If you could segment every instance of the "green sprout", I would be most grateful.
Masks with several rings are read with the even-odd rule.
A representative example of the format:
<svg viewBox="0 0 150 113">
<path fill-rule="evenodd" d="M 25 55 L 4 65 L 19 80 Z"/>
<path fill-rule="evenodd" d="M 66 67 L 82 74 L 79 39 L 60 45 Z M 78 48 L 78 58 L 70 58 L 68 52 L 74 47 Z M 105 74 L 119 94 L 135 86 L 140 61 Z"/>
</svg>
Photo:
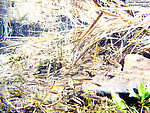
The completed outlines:
<svg viewBox="0 0 150 113">
<path fill-rule="evenodd" d="M 118 94 L 113 91 L 111 91 L 111 93 L 112 99 L 115 104 L 116 105 L 117 105 L 120 110 L 126 109 L 126 107 L 124 101 L 120 98 L 119 94 Z"/>
<path fill-rule="evenodd" d="M 128 96 L 133 97 L 137 99 L 140 106 L 139 109 L 140 107 L 139 111 L 140 109 L 140 113 L 142 113 L 143 109 L 147 109 L 148 111 L 150 104 L 150 91 L 147 91 L 149 90 L 145 87 L 144 86 L 142 82 L 141 81 L 138 87 L 138 93 L 132 90 L 129 90 L 130 95 Z"/>
</svg>

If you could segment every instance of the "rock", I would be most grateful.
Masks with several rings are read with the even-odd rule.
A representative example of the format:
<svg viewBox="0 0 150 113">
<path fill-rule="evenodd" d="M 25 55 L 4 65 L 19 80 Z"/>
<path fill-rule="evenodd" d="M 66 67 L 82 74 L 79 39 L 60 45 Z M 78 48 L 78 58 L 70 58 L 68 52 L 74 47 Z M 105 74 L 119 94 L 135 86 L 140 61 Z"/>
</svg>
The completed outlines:
<svg viewBox="0 0 150 113">
<path fill-rule="evenodd" d="M 144 57 L 144 56 L 136 54 L 128 54 L 125 58 L 124 71 L 133 71 L 137 70 L 138 72 L 141 71 L 150 71 L 150 59 Z"/>
<path fill-rule="evenodd" d="M 106 74 L 107 73 L 100 75 L 96 75 L 93 79 L 92 81 L 87 81 L 83 83 L 83 89 L 84 91 L 87 87 L 90 90 L 94 91 L 98 94 L 104 96 L 107 94 L 110 94 L 111 90 L 112 90 L 117 93 L 128 93 L 128 90 L 131 89 L 137 89 L 137 87 L 141 81 L 146 87 L 147 84 L 147 88 L 150 88 L 150 82 L 149 84 L 150 76 L 150 59 L 148 59 L 140 55 L 134 54 L 130 54 L 125 57 L 124 71 L 120 71 L 112 70 Z M 95 84 L 99 84 L 100 85 L 95 85 Z M 100 86 L 101 84 L 101 88 Z"/>
</svg>

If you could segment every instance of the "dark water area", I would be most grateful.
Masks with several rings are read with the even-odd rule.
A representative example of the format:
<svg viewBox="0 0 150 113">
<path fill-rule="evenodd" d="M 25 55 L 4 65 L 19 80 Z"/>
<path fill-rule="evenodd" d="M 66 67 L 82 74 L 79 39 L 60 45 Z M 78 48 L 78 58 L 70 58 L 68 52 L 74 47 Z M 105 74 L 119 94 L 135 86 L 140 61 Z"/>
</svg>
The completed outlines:
<svg viewBox="0 0 150 113">
<path fill-rule="evenodd" d="M 12 30 L 10 34 L 10 36 L 13 36 L 11 37 L 15 36 L 24 37 L 28 37 L 29 35 L 29 37 L 33 36 L 38 37 L 43 30 L 44 29 L 41 29 L 39 24 L 35 23 L 26 25 L 27 24 L 24 25 L 15 21 L 12 21 L 10 25 L 11 30 Z"/>
<path fill-rule="evenodd" d="M 11 18 L 10 14 L 9 16 L 9 12 L 8 8 L 16 7 L 15 6 L 15 2 L 9 2 L 5 0 L 0 0 L 0 54 L 4 52 L 4 50 L 2 50 L 2 47 L 10 46 L 9 45 L 7 42 L 7 40 L 11 40 L 5 37 L 11 37 L 11 39 L 18 37 L 37 37 L 42 36 L 43 33 L 48 33 L 48 34 L 65 36 L 74 26 L 76 24 L 74 23 L 65 15 L 60 15 L 58 14 L 54 15 L 55 19 L 54 20 L 50 20 L 48 21 L 52 21 L 52 27 L 47 27 L 47 24 L 50 24 L 38 21 L 38 23 L 34 22 L 30 22 L 27 17 L 20 19 L 22 20 L 18 19 L 18 20 L 14 17 Z M 77 22 L 80 24 L 84 24 L 85 26 L 85 23 L 82 23 L 82 21 Z M 53 34 L 56 33 L 58 34 Z M 46 20 L 45 22 L 47 22 Z"/>
<path fill-rule="evenodd" d="M 33 36 L 37 36 L 41 33 L 38 33 L 43 30 L 39 28 L 41 27 L 39 25 L 35 23 L 26 25 L 22 24 L 21 25 L 22 21 L 15 22 L 17 21 L 15 20 L 10 19 L 8 14 L 7 13 L 7 8 L 12 7 L 13 7 L 12 4 L 12 2 L 9 2 L 5 0 L 0 0 L 0 42 L 5 41 L 7 40 L 3 38 L 5 37 L 3 36 L 10 37 L 16 36 L 20 37 Z M 2 45 L 4 44 L 0 43 L 0 47 L 2 47 Z"/>
<path fill-rule="evenodd" d="M 47 32 L 51 34 L 58 32 L 58 36 L 59 35 L 65 36 L 68 31 L 70 31 L 74 26 L 74 24 L 67 16 L 63 15 L 54 15 L 56 18 L 56 20 L 50 20 L 48 21 L 52 21 L 52 28 L 48 28 L 46 27 L 48 23 L 46 23 L 38 21 L 39 23 L 34 22 L 30 22 L 28 19 L 28 13 L 24 18 L 16 20 L 15 21 L 15 17 L 12 17 L 8 14 L 12 13 L 9 8 L 15 7 L 16 2 L 9 2 L 5 0 L 0 0 L 0 41 L 1 41 L 5 40 L 3 38 L 4 36 L 9 37 L 37 37 L 44 32 Z M 16 9 L 14 10 L 18 10 L 20 9 Z M 25 20 L 25 24 L 24 22 Z M 54 27 L 53 25 L 54 23 Z"/>
</svg>

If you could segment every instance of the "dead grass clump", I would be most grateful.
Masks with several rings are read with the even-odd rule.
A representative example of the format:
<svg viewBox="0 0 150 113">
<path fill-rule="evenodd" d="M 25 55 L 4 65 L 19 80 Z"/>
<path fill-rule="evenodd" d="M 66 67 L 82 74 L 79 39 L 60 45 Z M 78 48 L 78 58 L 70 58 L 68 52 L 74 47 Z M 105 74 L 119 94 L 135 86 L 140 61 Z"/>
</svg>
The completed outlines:
<svg viewBox="0 0 150 113">
<path fill-rule="evenodd" d="M 99 2 L 96 0 L 86 0 L 82 1 L 76 0 L 57 0 L 59 1 L 38 0 L 34 1 L 30 0 L 25 1 L 23 0 L 20 1 L 10 0 L 10 4 L 16 4 L 13 6 L 9 6 L 11 14 L 8 13 L 8 18 L 11 22 L 15 20 L 23 25 L 34 23 L 38 23 L 42 30 L 37 37 L 13 37 L 9 34 L 3 37 L 9 39 L 10 39 L 11 45 L 1 48 L 6 51 L 11 48 L 13 51 L 2 54 L 0 65 L 1 83 L 1 93 L 4 95 L 0 97 L 5 99 L 4 106 L 9 106 L 19 111 L 44 112 L 61 111 L 72 112 L 113 111 L 120 110 L 113 104 L 112 100 L 103 97 L 99 97 L 93 92 L 88 91 L 83 93 L 81 90 L 83 81 L 90 81 L 92 76 L 96 75 L 99 71 L 104 70 L 108 71 L 114 68 L 118 68 L 121 69 L 119 62 L 128 54 L 136 53 L 150 55 L 149 36 L 149 25 L 150 21 L 149 8 L 145 7 L 130 7 L 124 2 L 116 0 Z M 16 41 L 12 41 L 11 37 L 18 40 Z M 7 111 L 6 109 L 0 108 L 1 111 Z M 30 32 L 39 32 L 35 30 Z M 64 25 L 67 21 L 68 23 Z"/>
</svg>

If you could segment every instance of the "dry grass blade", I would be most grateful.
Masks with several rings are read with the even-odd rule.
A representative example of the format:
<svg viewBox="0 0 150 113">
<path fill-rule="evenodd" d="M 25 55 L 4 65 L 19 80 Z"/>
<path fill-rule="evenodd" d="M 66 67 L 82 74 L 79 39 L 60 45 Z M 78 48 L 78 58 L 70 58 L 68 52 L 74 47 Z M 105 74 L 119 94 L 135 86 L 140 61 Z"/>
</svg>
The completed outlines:
<svg viewBox="0 0 150 113">
<path fill-rule="evenodd" d="M 70 68 L 72 68 L 78 61 L 88 50 L 90 48 L 86 48 L 88 49 L 85 49 L 83 53 L 76 59 L 76 61 L 72 62 L 74 63 L 70 65 Z"/>
<path fill-rule="evenodd" d="M 97 0 L 93 0 L 95 4 L 99 7 L 102 7 L 98 2 Z"/>
<path fill-rule="evenodd" d="M 92 45 L 96 44 L 99 40 L 103 38 L 104 37 L 99 37 L 99 38 L 95 40 L 88 46 L 86 48 L 83 52 L 81 55 L 80 53 L 80 55 L 73 63 L 70 67 L 73 67 L 78 61 L 89 49 Z"/>
<path fill-rule="evenodd" d="M 4 50 L 10 48 L 20 46 L 24 44 L 17 44 L 15 45 L 8 46 L 4 47 L 1 47 L 0 50 Z"/>
<path fill-rule="evenodd" d="M 101 100 L 107 100 L 103 97 L 97 96 L 85 96 L 92 99 Z"/>
<path fill-rule="evenodd" d="M 95 65 L 95 61 L 98 48 L 98 46 L 99 42 L 96 43 L 96 48 L 95 49 L 93 61 L 93 65 Z"/>
<path fill-rule="evenodd" d="M 138 33 L 133 36 L 131 40 L 133 41 L 129 41 L 129 44 L 122 49 L 123 48 L 121 48 L 123 51 L 128 47 L 135 43 L 134 40 L 146 29 L 149 25 L 147 21 L 146 26 L 143 27 Z"/>
<path fill-rule="evenodd" d="M 53 94 L 58 94 L 58 92 L 52 91 L 48 91 Z"/>
<path fill-rule="evenodd" d="M 42 105 L 37 103 L 37 105 L 44 113 L 48 113 L 47 112 L 45 108 L 41 106 Z"/>
<path fill-rule="evenodd" d="M 103 85 L 93 82 L 91 83 L 95 85 L 97 86 L 100 87 Z"/>
<path fill-rule="evenodd" d="M 73 52 L 78 45 L 79 45 L 80 41 L 81 40 L 91 31 L 98 21 L 102 15 L 103 14 L 102 11 L 99 15 L 90 27 L 83 36 L 79 39 L 75 41 L 72 42 L 77 42 L 78 40 L 78 42 L 74 48 L 73 47 Z"/>
<path fill-rule="evenodd" d="M 63 97 L 61 95 L 58 100 L 58 101 L 55 102 L 49 105 L 42 105 L 45 107 L 49 107 L 47 108 L 54 106 L 59 103 L 61 102 Z"/>
<path fill-rule="evenodd" d="M 136 34 L 135 34 L 131 40 L 135 40 L 145 29 L 149 27 L 149 22 L 147 22 L 143 25 L 146 25 Z"/>
<path fill-rule="evenodd" d="M 41 98 L 35 97 L 31 98 L 42 103 L 45 101 Z"/>
<path fill-rule="evenodd" d="M 54 92 L 52 91 L 51 90 L 54 86 L 55 85 L 55 81 L 54 80 L 53 84 L 49 90 L 44 97 L 43 99 L 44 101 L 49 94 L 49 93 L 53 93 L 52 92 L 54 93 L 54 95 L 56 93 L 57 94 L 55 91 L 55 93 Z M 42 103 L 43 102 L 39 103 L 42 104 Z"/>
<path fill-rule="evenodd" d="M 64 108 L 59 108 L 53 107 L 54 112 L 55 111 L 59 111 L 63 112 L 68 111 Z"/>
<path fill-rule="evenodd" d="M 80 79 L 72 79 L 75 80 L 81 81 L 85 81 L 94 80 L 91 78 L 82 78 Z"/>
<path fill-rule="evenodd" d="M 20 87 L 16 85 L 14 86 L 19 89 L 22 93 L 26 91 Z"/>
</svg>

